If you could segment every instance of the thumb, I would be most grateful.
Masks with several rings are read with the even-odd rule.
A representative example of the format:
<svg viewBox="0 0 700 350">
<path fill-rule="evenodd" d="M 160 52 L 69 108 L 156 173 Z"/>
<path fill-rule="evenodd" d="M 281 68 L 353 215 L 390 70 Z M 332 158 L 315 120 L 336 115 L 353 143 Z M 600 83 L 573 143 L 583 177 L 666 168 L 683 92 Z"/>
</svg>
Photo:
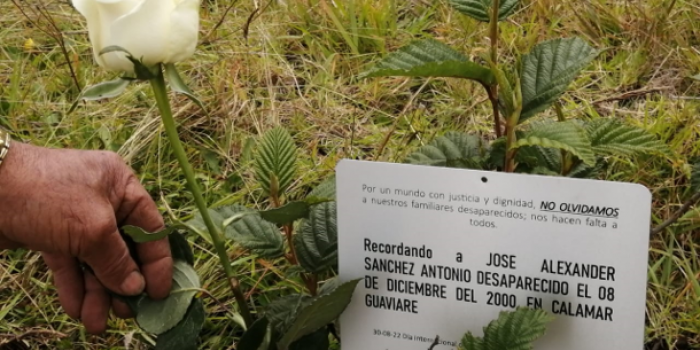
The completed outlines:
<svg viewBox="0 0 700 350">
<path fill-rule="evenodd" d="M 99 236 L 101 237 L 94 241 L 83 256 L 78 257 L 91 267 L 98 280 L 109 290 L 115 293 L 127 296 L 137 295 L 143 293 L 145 286 L 145 281 L 136 264 L 130 254 L 126 243 L 121 236 L 118 231 Z"/>
</svg>

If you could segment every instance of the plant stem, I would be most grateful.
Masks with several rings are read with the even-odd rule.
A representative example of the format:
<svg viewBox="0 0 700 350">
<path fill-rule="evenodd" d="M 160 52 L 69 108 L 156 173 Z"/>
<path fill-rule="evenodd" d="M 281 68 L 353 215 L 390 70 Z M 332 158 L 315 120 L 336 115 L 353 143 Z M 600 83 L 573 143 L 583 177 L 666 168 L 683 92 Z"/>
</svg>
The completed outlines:
<svg viewBox="0 0 700 350">
<path fill-rule="evenodd" d="M 665 221 L 661 224 L 650 231 L 650 235 L 655 235 L 659 233 L 679 220 L 681 216 L 682 216 L 689 210 L 698 202 L 700 201 L 700 192 L 697 192 L 675 212 Z"/>
<path fill-rule="evenodd" d="M 499 30 L 498 26 L 499 18 L 499 14 L 500 0 L 493 0 L 492 5 L 492 9 L 490 21 L 490 43 L 491 48 L 490 53 L 491 61 L 496 65 L 498 61 L 498 48 Z"/>
<path fill-rule="evenodd" d="M 245 297 L 240 288 L 240 283 L 234 275 L 228 255 L 219 229 L 214 224 L 195 178 L 193 169 L 187 158 L 185 151 L 180 140 L 167 94 L 167 90 L 163 74 L 162 67 L 159 66 L 157 76 L 149 81 L 152 87 L 165 129 L 175 155 L 186 178 L 188 187 L 194 197 L 195 203 L 199 211 L 208 230 L 226 275 L 235 298 L 239 305 L 240 310 L 247 326 L 252 325 L 252 317 L 249 309 Z"/>
<path fill-rule="evenodd" d="M 515 131 L 517 124 L 511 123 L 512 118 L 506 121 L 506 154 L 505 167 L 504 171 L 510 173 L 515 171 L 515 155 L 518 149 L 512 149 L 512 147 L 516 141 L 516 136 Z"/>
<path fill-rule="evenodd" d="M 516 80 L 514 89 L 515 107 L 511 115 L 506 118 L 506 147 L 505 172 L 515 172 L 515 157 L 518 150 L 512 148 L 517 140 L 516 129 L 519 124 L 522 111 L 522 93 L 520 80 L 516 74 L 515 79 Z"/>
<path fill-rule="evenodd" d="M 499 84 L 495 83 L 491 85 L 482 84 L 485 88 L 488 95 L 489 100 L 492 106 L 492 111 L 494 119 L 494 129 L 497 139 L 504 135 L 502 135 L 500 114 L 498 104 L 498 85 Z"/>
<path fill-rule="evenodd" d="M 572 160 L 569 154 L 565 150 L 561 150 L 561 169 L 560 171 L 561 175 L 565 176 L 571 171 L 572 165 Z M 562 101 L 557 101 L 553 104 L 557 115 L 558 122 L 565 122 L 566 120 L 561 102 Z"/>
<path fill-rule="evenodd" d="M 490 21 L 490 52 L 491 66 L 498 70 L 498 52 L 499 30 L 498 25 L 500 1 L 498 0 L 493 0 L 492 5 L 493 6 Z M 494 120 L 494 125 L 496 136 L 500 138 L 502 136 L 498 102 L 499 94 L 498 83 L 494 83 L 488 87 L 488 91 L 489 99 L 492 105 Z"/>
</svg>

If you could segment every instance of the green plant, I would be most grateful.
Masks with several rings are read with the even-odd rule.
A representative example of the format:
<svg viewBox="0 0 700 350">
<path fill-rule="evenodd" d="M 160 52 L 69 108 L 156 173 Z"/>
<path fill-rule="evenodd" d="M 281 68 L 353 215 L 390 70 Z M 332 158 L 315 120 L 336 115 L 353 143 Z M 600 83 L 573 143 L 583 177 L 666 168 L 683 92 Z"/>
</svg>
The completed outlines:
<svg viewBox="0 0 700 350">
<path fill-rule="evenodd" d="M 199 101 L 179 77 L 174 65 L 150 67 L 129 55 L 135 67 L 135 77 L 124 77 L 88 88 L 82 93 L 79 100 L 92 100 L 119 95 L 132 81 L 145 80 L 150 82 L 170 141 L 200 212 L 185 226 L 173 226 L 156 233 L 148 233 L 137 227 L 127 226 L 122 228 L 130 243 L 143 243 L 169 237 L 175 261 L 171 294 L 165 300 L 155 301 L 144 295 L 133 297 L 115 296 L 127 302 L 136 316 L 136 321 L 144 331 L 157 335 L 156 349 L 186 350 L 196 348 L 198 334 L 205 320 L 204 308 L 196 295 L 201 290 L 199 278 L 192 266 L 194 262 L 188 243 L 177 231 L 182 228 L 190 229 L 200 235 L 208 237 L 215 247 L 241 312 L 233 318 L 246 330 L 237 349 L 327 349 L 329 333 L 334 329 L 332 325 L 349 303 L 359 279 L 343 283 L 331 280 L 318 289 L 320 277 L 328 277 L 327 272 L 335 266 L 337 254 L 337 235 L 335 191 L 331 183 L 324 183 L 303 200 L 287 202 L 285 194 L 295 177 L 297 148 L 287 131 L 282 128 L 275 128 L 264 134 L 258 145 L 254 167 L 257 181 L 273 208 L 256 210 L 237 205 L 209 209 L 205 203 L 179 139 L 168 101 L 164 71 L 173 90 L 184 94 L 201 106 Z M 243 247 L 258 258 L 273 261 L 283 256 L 292 267 L 291 274 L 300 276 L 305 284 L 307 292 L 288 295 L 272 302 L 255 321 L 237 278 L 233 275 L 223 237 Z M 126 51 L 117 47 L 110 47 L 102 51 Z M 296 235 L 294 222 L 300 222 Z"/>
<path fill-rule="evenodd" d="M 481 58 L 482 63 L 473 62 L 456 50 L 434 39 L 416 41 L 390 54 L 364 73 L 362 77 L 375 77 L 394 76 L 456 78 L 472 80 L 483 86 L 492 105 L 495 139 L 491 144 L 476 135 L 452 132 L 437 138 L 407 158 L 405 162 L 417 164 L 577 177 L 592 177 L 598 174 L 607 156 L 631 156 L 653 153 L 666 153 L 668 148 L 654 136 L 643 129 L 611 120 L 567 120 L 559 99 L 581 71 L 598 55 L 598 51 L 579 38 L 555 39 L 539 43 L 528 53 L 521 55 L 516 54 L 511 65 L 499 62 L 499 23 L 514 13 L 520 2 L 516 0 L 449 0 L 450 4 L 458 11 L 479 21 L 489 23 L 490 46 L 488 55 Z M 537 116 L 554 106 L 557 120 L 535 120 Z"/>
<path fill-rule="evenodd" d="M 542 310 L 537 310 L 520 307 L 513 311 L 501 311 L 497 319 L 489 323 L 483 330 L 483 337 L 476 337 L 470 332 L 466 333 L 461 341 L 460 349 L 471 350 L 528 350 L 533 349 L 533 342 L 544 334 L 546 329 L 546 324 L 552 320 L 552 317 Z"/>
<path fill-rule="evenodd" d="M 319 282 L 332 276 L 337 254 L 336 208 L 332 182 L 324 183 L 302 200 L 290 202 L 285 195 L 295 180 L 297 149 L 286 129 L 274 128 L 262 136 L 253 162 L 256 179 L 271 207 L 248 208 L 237 204 L 208 209 L 179 139 L 167 94 L 166 77 L 172 90 L 184 94 L 202 108 L 202 104 L 187 87 L 172 64 L 147 66 L 120 47 L 107 47 L 100 53 L 125 52 L 134 66 L 134 76 L 127 76 L 89 88 L 81 94 L 80 100 L 94 100 L 118 96 L 134 81 L 141 80 L 150 82 L 170 142 L 200 212 L 185 227 L 210 240 L 216 250 L 240 311 L 231 317 L 245 329 L 237 349 L 298 349 L 319 350 L 328 348 L 335 321 L 350 301 L 358 280 L 341 284 L 331 278 L 319 288 Z M 451 4 L 458 10 L 480 21 L 490 23 L 491 54 L 483 59 L 485 65 L 472 62 L 459 52 L 435 40 L 416 42 L 390 55 L 367 73 L 366 77 L 379 76 L 453 77 L 474 80 L 484 87 L 492 105 L 495 133 L 500 138 L 489 144 L 480 137 L 463 133 L 448 133 L 408 157 L 407 162 L 418 164 L 592 177 L 605 156 L 663 152 L 664 146 L 645 130 L 606 120 L 582 122 L 565 119 L 558 100 L 576 76 L 598 53 L 581 39 L 557 39 L 539 44 L 529 53 L 517 58 L 515 66 L 507 67 L 499 63 L 498 23 L 515 12 L 519 1 L 479 1 L 451 0 Z M 187 349 L 196 347 L 196 338 L 205 318 L 203 307 L 196 294 L 201 291 L 187 242 L 176 232 L 177 226 L 153 234 L 125 226 L 124 230 L 136 243 L 168 237 L 173 243 L 175 263 L 174 286 L 170 297 L 162 301 L 154 301 L 145 296 L 125 298 L 136 314 L 137 323 L 146 332 L 158 335 L 156 348 Z M 288 263 L 287 278 L 300 278 L 304 284 L 304 293 L 297 290 L 271 302 L 255 315 L 231 267 L 224 237 L 248 251 L 253 257 L 271 262 L 283 259 Z M 467 334 L 463 341 L 467 349 L 529 348 L 532 340 L 543 333 L 546 316 L 543 311 L 522 310 L 504 314 L 485 328 L 483 340 Z M 553 105 L 558 117 L 556 122 L 533 122 L 529 120 Z M 356 47 L 358 35 L 343 37 Z M 502 122 L 505 126 L 505 136 L 501 138 Z"/>
<path fill-rule="evenodd" d="M 609 119 L 578 120 L 565 118 L 560 98 L 579 74 L 599 53 L 580 38 L 563 38 L 540 42 L 528 54 L 515 54 L 510 65 L 499 62 L 499 23 L 515 13 L 519 0 L 448 0 L 457 11 L 479 21 L 489 23 L 490 53 L 481 58 L 482 63 L 474 62 L 458 51 L 434 39 L 416 41 L 388 55 L 362 74 L 364 78 L 394 76 L 433 78 L 454 78 L 472 80 L 482 85 L 491 103 L 496 140 L 489 142 L 479 135 L 452 131 L 440 136 L 407 157 L 404 161 L 412 164 L 574 177 L 598 177 L 609 156 L 634 156 L 657 153 L 669 153 L 667 147 L 654 136 L 643 129 Z M 521 309 L 511 313 L 503 312 L 498 319 L 484 328 L 484 338 L 478 338 L 467 332 L 462 341 L 461 348 L 469 350 L 531 349 L 533 340 L 542 335 L 549 318 L 544 311 Z M 554 120 L 537 120 L 538 116 L 550 107 L 554 108 L 556 116 Z"/>
</svg>

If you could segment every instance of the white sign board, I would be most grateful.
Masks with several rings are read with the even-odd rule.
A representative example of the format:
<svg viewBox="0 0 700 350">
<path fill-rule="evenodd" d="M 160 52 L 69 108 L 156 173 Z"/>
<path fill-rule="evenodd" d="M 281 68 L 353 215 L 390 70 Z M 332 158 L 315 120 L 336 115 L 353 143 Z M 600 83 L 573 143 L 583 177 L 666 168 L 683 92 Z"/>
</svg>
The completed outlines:
<svg viewBox="0 0 700 350">
<path fill-rule="evenodd" d="M 643 348 L 647 265 L 651 202 L 650 192 L 644 187 L 632 184 L 394 164 L 343 160 L 337 167 L 338 234 L 340 276 L 342 280 L 362 278 L 351 303 L 340 320 L 344 350 L 427 350 L 438 334 L 441 342 L 435 349 L 456 349 L 466 330 L 481 337 L 483 328 L 501 312 L 521 305 L 543 309 L 555 315 L 546 335 L 535 343 L 535 349 L 546 350 L 638 350 Z"/>
</svg>

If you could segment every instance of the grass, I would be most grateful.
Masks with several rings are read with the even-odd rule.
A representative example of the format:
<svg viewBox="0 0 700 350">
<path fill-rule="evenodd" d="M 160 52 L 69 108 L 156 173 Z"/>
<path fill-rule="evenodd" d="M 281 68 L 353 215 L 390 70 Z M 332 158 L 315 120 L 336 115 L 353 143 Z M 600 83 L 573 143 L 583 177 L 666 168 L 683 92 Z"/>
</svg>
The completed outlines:
<svg viewBox="0 0 700 350">
<path fill-rule="evenodd" d="M 209 108 L 209 116 L 182 97 L 174 100 L 175 116 L 183 125 L 181 134 L 210 204 L 246 203 L 266 207 L 266 199 L 254 182 L 250 161 L 253 142 L 262 132 L 280 124 L 289 129 L 304 154 L 300 159 L 301 170 L 290 194 L 298 197 L 332 172 L 336 162 L 344 157 L 394 161 L 447 130 L 469 130 L 490 136 L 490 107 L 480 86 L 462 81 L 393 78 L 358 80 L 356 76 L 382 55 L 416 38 L 435 37 L 473 56 L 485 54 L 487 28 L 452 10 L 444 1 L 355 0 L 351 1 L 289 0 L 274 2 L 257 13 L 249 27 L 245 22 L 254 9 L 252 2 L 234 4 L 229 0 L 207 0 L 202 4 L 201 43 L 194 58 L 180 65 L 188 82 Z M 689 78 L 700 73 L 700 7 L 695 0 L 602 1 L 523 0 L 523 9 L 502 27 L 502 53 L 527 52 L 538 40 L 578 34 L 605 51 L 563 96 L 564 109 L 569 117 L 601 116 L 621 119 L 652 131 L 669 144 L 674 154 L 666 158 L 614 159 L 604 178 L 643 184 L 652 190 L 654 197 L 652 222 L 658 225 L 692 195 L 688 185 L 691 163 L 700 157 L 700 82 Z M 110 73 L 95 68 L 83 18 L 64 1 L 23 1 L 0 1 L 0 125 L 12 131 L 17 139 L 45 146 L 117 150 L 132 165 L 169 220 L 188 220 L 194 207 L 167 141 L 145 83 L 110 101 L 89 103 L 70 115 L 66 113 L 82 87 L 115 77 Z M 19 250 L 0 253 L 0 347 L 13 345 L 20 349 L 122 349 L 126 340 L 134 338 L 131 349 L 145 348 L 131 321 L 111 320 L 109 333 L 104 337 L 87 336 L 79 324 L 62 313 L 49 275 L 37 253 Z M 700 348 L 700 211 L 694 208 L 667 230 L 653 237 L 650 250 L 646 337 L 648 349 L 683 349 Z M 231 349 L 240 330 L 231 319 L 234 306 L 211 246 L 203 237 L 190 237 L 197 253 L 196 266 L 206 289 L 220 302 L 205 297 L 209 318 L 202 336 L 204 349 Z M 259 306 L 286 288 L 302 290 L 301 281 L 285 277 L 282 265 L 253 258 L 232 247 L 231 254 L 246 290 Z M 386 138 L 388 146 L 379 154 L 380 146 Z"/>
</svg>

